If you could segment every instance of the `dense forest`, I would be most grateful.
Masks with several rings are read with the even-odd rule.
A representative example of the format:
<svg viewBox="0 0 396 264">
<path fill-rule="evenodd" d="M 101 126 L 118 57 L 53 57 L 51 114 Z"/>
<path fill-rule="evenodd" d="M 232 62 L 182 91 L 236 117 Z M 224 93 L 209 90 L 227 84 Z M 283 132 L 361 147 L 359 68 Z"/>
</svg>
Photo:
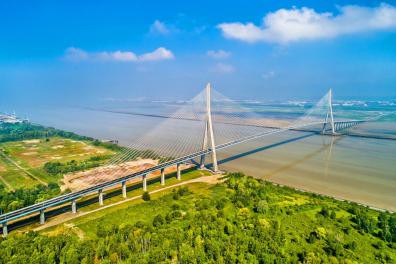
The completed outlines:
<svg viewBox="0 0 396 264">
<path fill-rule="evenodd" d="M 293 190 L 289 188 L 278 186 L 237 173 L 228 175 L 225 182 L 209 188 L 206 193 L 193 191 L 185 187 L 177 189 L 159 199 L 148 199 L 147 194 L 140 204 L 130 206 L 122 212 L 126 216 L 140 210 L 146 213 L 140 217 L 116 217 L 118 221 L 102 219 L 93 220 L 94 236 L 79 238 L 69 233 L 48 236 L 32 232 L 24 234 L 13 234 L 0 242 L 0 263 L 396 263 L 396 219 L 394 214 L 375 211 L 356 204 L 338 201 L 325 197 Z"/>
</svg>

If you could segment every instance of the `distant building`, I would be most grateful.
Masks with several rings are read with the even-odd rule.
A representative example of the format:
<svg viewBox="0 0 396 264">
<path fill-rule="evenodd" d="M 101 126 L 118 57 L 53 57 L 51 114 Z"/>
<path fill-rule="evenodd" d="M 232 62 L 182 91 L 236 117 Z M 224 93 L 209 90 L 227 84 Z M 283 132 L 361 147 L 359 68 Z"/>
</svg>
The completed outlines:
<svg viewBox="0 0 396 264">
<path fill-rule="evenodd" d="M 101 140 L 102 143 L 107 143 L 118 144 L 119 143 L 118 140 L 104 139 L 106 140 Z"/>
</svg>

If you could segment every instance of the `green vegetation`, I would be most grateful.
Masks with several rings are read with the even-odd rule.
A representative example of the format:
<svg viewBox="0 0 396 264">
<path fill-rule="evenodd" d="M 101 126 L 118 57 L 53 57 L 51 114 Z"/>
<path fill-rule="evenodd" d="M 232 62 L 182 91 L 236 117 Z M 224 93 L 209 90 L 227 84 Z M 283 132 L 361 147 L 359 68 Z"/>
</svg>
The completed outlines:
<svg viewBox="0 0 396 264">
<path fill-rule="evenodd" d="M 3 213 L 15 210 L 35 203 L 40 202 L 60 194 L 60 190 L 59 186 L 55 183 L 51 183 L 47 186 L 41 185 L 37 185 L 32 188 L 24 189 L 18 189 L 12 192 L 7 192 L 1 184 L 0 186 L 0 210 Z"/>
<path fill-rule="evenodd" d="M 382 213 L 357 205 L 274 185 L 239 174 L 230 174 L 225 183 L 213 186 L 203 183 L 196 183 L 167 192 L 153 194 L 150 201 L 136 200 L 126 208 L 115 209 L 109 214 L 87 220 L 77 219 L 62 233 L 48 235 L 31 232 L 24 234 L 13 233 L 7 238 L 0 242 L 0 263 L 394 263 L 396 259 L 396 223 L 394 214 Z"/>
<path fill-rule="evenodd" d="M 192 170 L 187 170 L 183 171 L 182 181 L 176 179 L 176 172 L 165 175 L 167 176 L 165 186 L 161 185 L 159 180 L 153 183 L 148 184 L 147 187 L 148 192 L 156 191 L 165 187 L 169 187 L 182 182 L 198 178 L 203 176 L 207 176 L 212 175 L 209 171 Z M 73 221 L 73 224 L 79 225 L 88 221 L 92 219 L 97 219 L 106 215 L 111 214 L 116 211 L 127 208 L 129 205 L 134 204 L 139 202 L 143 202 L 143 199 L 137 199 L 135 201 L 131 201 L 127 203 L 123 203 L 112 207 L 105 210 L 100 210 L 96 212 L 90 214 L 86 217 L 78 219 L 78 223 Z M 106 198 L 104 201 L 104 205 L 110 205 L 124 200 L 120 192 L 120 195 L 107 198 L 106 196 L 107 192 L 105 190 L 104 194 Z M 79 212 L 89 212 L 93 210 L 97 209 L 101 207 L 98 203 L 95 203 L 79 208 Z M 142 198 L 143 192 L 141 187 L 128 191 L 127 196 L 130 197 L 140 197 Z M 171 189 L 166 190 L 158 193 L 150 193 L 150 200 L 154 199 L 162 195 L 171 191 Z M 95 195 L 84 197 L 80 202 L 93 197 L 97 198 L 97 194 L 93 194 Z M 129 187 L 137 184 L 141 184 L 141 182 L 136 182 L 127 186 Z M 119 218 L 114 220 L 119 222 Z M 116 214 L 115 214 L 117 218 L 120 217 Z"/>
<path fill-rule="evenodd" d="M 73 133 L 28 123 L 21 124 L 0 124 L 0 211 L 7 212 L 47 199 L 60 194 L 58 183 L 65 173 L 89 169 L 101 165 L 113 155 L 123 149 L 115 144 L 101 142 L 88 137 L 80 136 Z"/>
<path fill-rule="evenodd" d="M 9 164 L 4 173 L 13 170 L 20 173 L 15 177 L 19 178 L 27 176 L 35 180 L 30 186 L 40 183 L 57 182 L 61 179 L 64 173 L 91 168 L 99 165 L 112 156 L 114 152 L 102 147 L 93 146 L 90 142 L 78 141 L 56 137 L 44 139 L 34 139 L 22 141 L 9 142 L 0 144 L 0 159 Z M 16 188 L 22 187 L 17 185 L 11 185 Z"/>
<path fill-rule="evenodd" d="M 149 191 L 148 193 L 147 191 L 143 193 L 142 198 L 144 201 L 150 201 L 151 199 L 151 195 L 150 197 Z"/>
<path fill-rule="evenodd" d="M 93 140 L 92 138 L 78 135 L 74 133 L 56 129 L 49 127 L 45 127 L 40 125 L 28 123 L 22 123 L 18 124 L 0 124 L 0 142 L 20 141 L 21 140 L 33 139 L 53 137 L 55 136 L 77 140 Z"/>
<path fill-rule="evenodd" d="M 49 162 L 45 163 L 43 169 L 48 173 L 52 175 L 57 175 L 61 174 L 61 175 L 72 172 L 85 170 L 97 167 L 101 165 L 103 165 L 102 164 L 104 160 L 107 160 L 111 157 L 108 155 L 105 155 L 101 156 L 93 156 L 86 160 L 82 161 L 71 160 L 71 161 L 65 163 L 57 162 Z"/>
<path fill-rule="evenodd" d="M 17 188 L 27 188 L 35 185 L 38 184 L 37 180 L 32 178 L 13 164 L 0 153 L 0 184 L 4 185 L 8 190 L 14 190 Z"/>
<path fill-rule="evenodd" d="M 85 136 L 79 135 L 75 133 L 44 126 L 36 124 L 28 123 L 8 124 L 4 123 L 0 125 L 0 143 L 7 142 L 26 140 L 33 139 L 44 139 L 48 141 L 52 137 L 56 137 L 65 138 L 73 140 L 84 141 L 92 142 L 92 145 L 105 148 L 114 151 L 120 151 L 125 148 L 109 142 L 102 142 L 94 138 Z"/>
<path fill-rule="evenodd" d="M 46 184 L 51 182 L 58 183 L 65 173 L 97 167 L 116 153 L 122 148 L 110 143 L 104 143 L 71 133 L 35 125 L 25 124 L 4 125 L 4 124 L 0 126 L 0 138 L 6 139 L 25 138 L 30 138 L 29 140 L 13 141 L 4 142 L 0 143 L 0 182 L 11 191 L 20 188 L 28 188 L 33 187 L 38 184 Z M 32 139 L 33 135 L 40 137 Z M 57 135 L 63 135 L 69 138 L 61 137 Z M 39 138 L 45 136 L 51 137 Z"/>
</svg>

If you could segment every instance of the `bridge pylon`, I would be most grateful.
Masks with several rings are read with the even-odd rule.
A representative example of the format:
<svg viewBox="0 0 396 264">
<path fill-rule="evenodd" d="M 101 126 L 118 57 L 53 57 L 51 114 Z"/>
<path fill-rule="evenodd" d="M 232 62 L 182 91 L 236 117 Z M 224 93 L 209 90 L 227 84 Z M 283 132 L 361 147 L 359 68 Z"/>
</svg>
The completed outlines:
<svg viewBox="0 0 396 264">
<path fill-rule="evenodd" d="M 328 106 L 325 121 L 322 129 L 322 133 L 323 135 L 326 131 L 327 124 L 329 123 L 329 120 L 330 118 L 331 134 L 334 135 L 336 134 L 335 129 L 333 112 L 332 103 L 332 89 L 330 89 L 328 93 Z"/>
<path fill-rule="evenodd" d="M 212 125 L 211 103 L 211 86 L 209 82 L 206 87 L 206 106 L 205 127 L 203 141 L 202 146 L 202 150 L 208 150 L 209 148 L 210 147 L 212 157 L 213 169 L 213 171 L 217 172 L 218 170 L 218 164 L 217 160 L 216 147 L 214 139 L 213 124 Z M 201 156 L 200 167 L 201 169 L 205 167 L 205 154 Z M 209 145 L 209 140 L 210 142 L 210 146 Z"/>
</svg>

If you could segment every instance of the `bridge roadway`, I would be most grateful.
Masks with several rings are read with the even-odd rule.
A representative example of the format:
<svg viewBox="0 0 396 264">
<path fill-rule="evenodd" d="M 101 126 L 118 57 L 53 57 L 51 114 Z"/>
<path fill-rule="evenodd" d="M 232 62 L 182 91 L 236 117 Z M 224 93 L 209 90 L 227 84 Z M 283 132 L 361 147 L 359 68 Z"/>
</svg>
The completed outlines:
<svg viewBox="0 0 396 264">
<path fill-rule="evenodd" d="M 7 222 L 15 220 L 31 214 L 39 212 L 42 213 L 45 209 L 69 202 L 73 202 L 82 197 L 95 192 L 101 192 L 105 189 L 119 184 L 123 184 L 127 181 L 133 179 L 147 176 L 147 174 L 189 161 L 201 156 L 210 154 L 213 151 L 210 149 L 200 151 L 172 160 L 135 173 L 113 180 L 90 187 L 86 189 L 58 196 L 54 198 L 7 213 L 0 215 L 0 222 L 3 226 L 3 234 L 7 235 Z M 323 125 L 325 122 L 311 122 L 313 123 L 302 124 L 283 128 L 273 129 L 254 135 L 235 140 L 216 146 L 216 150 L 218 150 L 233 146 L 244 142 L 260 138 L 265 136 L 282 132 L 289 130 L 296 130 L 305 127 L 315 125 Z M 336 131 L 359 124 L 363 121 L 352 121 L 345 121 L 335 122 Z M 44 214 L 41 219 L 42 224 L 44 221 Z M 315 131 L 319 134 L 320 132 Z"/>
</svg>

